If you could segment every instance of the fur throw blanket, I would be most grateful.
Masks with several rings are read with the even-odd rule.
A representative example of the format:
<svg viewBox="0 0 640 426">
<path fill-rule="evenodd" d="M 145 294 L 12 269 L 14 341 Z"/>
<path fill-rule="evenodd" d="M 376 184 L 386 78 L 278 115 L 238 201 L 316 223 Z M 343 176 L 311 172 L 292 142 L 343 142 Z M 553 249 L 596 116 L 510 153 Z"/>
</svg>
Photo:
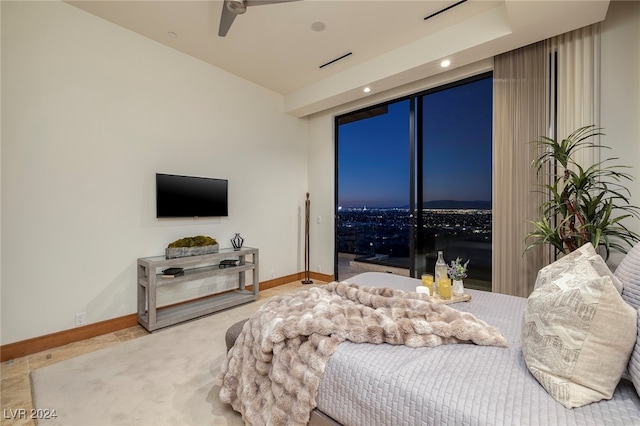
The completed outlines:
<svg viewBox="0 0 640 426">
<path fill-rule="evenodd" d="M 432 347 L 444 344 L 471 342 L 476 344 L 507 347 L 507 343 L 500 331 L 469 314 L 458 311 L 445 305 L 429 301 L 428 295 L 381 288 L 370 288 L 344 283 L 334 282 L 326 285 L 271 298 L 245 323 L 243 329 L 223 363 L 217 383 L 221 388 L 219 394 L 221 401 L 231 404 L 232 408 L 241 413 L 247 425 L 306 425 L 316 404 L 315 400 L 321 377 L 328 359 L 342 341 L 347 340 L 358 343 L 384 343 L 414 347 Z"/>
</svg>

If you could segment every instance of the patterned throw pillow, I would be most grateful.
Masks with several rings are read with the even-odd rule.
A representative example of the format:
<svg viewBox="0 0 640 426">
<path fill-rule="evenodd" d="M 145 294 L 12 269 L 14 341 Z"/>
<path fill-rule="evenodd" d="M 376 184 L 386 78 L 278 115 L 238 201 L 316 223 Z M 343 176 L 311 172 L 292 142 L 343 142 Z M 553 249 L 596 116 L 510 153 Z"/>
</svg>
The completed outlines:
<svg viewBox="0 0 640 426">
<path fill-rule="evenodd" d="M 623 286 L 622 283 L 614 274 L 606 264 L 604 260 L 600 255 L 596 253 L 594 246 L 590 242 L 585 244 L 578 249 L 564 256 L 551 264 L 544 267 L 538 272 L 534 288 L 534 290 L 540 286 L 553 280 L 558 274 L 565 273 L 570 273 L 574 267 L 584 261 L 588 261 L 598 274 L 600 276 L 609 276 L 616 290 L 621 294 Z"/>
<path fill-rule="evenodd" d="M 608 276 L 601 277 L 588 260 L 573 264 L 570 272 L 560 273 L 534 291 L 528 299 L 523 319 L 522 337 L 524 358 L 530 371 L 552 397 L 567 408 L 578 407 L 604 399 L 610 399 L 625 369 L 637 337 L 637 312 L 623 300 Z"/>
</svg>

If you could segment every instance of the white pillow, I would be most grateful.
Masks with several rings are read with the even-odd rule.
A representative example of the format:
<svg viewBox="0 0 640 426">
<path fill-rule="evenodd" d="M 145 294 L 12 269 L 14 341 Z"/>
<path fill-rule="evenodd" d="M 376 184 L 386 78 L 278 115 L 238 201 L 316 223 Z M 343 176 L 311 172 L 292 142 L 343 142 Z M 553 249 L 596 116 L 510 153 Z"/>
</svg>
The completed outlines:
<svg viewBox="0 0 640 426">
<path fill-rule="evenodd" d="M 540 286 L 553 280 L 558 274 L 565 273 L 571 273 L 574 267 L 578 264 L 584 261 L 588 261 L 600 277 L 606 276 L 610 277 L 612 282 L 618 293 L 622 293 L 623 285 L 621 281 L 614 275 L 606 264 L 604 260 L 595 250 L 593 245 L 590 242 L 585 244 L 576 250 L 564 256 L 551 264 L 544 267 L 539 271 L 535 283 L 534 290 Z"/>
<path fill-rule="evenodd" d="M 523 320 L 522 337 L 524 358 L 530 371 L 552 397 L 567 408 L 578 407 L 604 399 L 610 399 L 626 367 L 637 336 L 637 312 L 623 300 L 608 276 L 601 277 L 588 260 L 572 264 L 571 273 L 560 273 L 548 282 L 538 287 L 528 298 Z"/>
<path fill-rule="evenodd" d="M 640 397 L 640 308 L 637 312 L 638 317 L 637 330 L 637 335 L 635 344 L 628 364 L 628 373 L 635 388 Z"/>
<path fill-rule="evenodd" d="M 615 275 L 623 284 L 622 296 L 625 301 L 635 308 L 640 308 L 640 243 L 637 243 L 625 256 L 620 263 L 615 271 Z"/>
<path fill-rule="evenodd" d="M 628 366 L 627 373 L 635 388 L 640 397 L 640 243 L 637 243 L 627 254 L 622 260 L 615 272 L 616 277 L 620 279 L 623 284 L 622 298 L 630 305 L 638 309 L 638 329 L 636 342 Z"/>
</svg>

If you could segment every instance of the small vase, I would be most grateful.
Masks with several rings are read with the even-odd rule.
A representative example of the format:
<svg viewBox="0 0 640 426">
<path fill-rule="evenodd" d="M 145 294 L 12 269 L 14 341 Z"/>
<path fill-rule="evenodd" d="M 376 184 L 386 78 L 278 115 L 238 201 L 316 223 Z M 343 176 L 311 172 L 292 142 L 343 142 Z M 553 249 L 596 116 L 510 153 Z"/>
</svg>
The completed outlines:
<svg viewBox="0 0 640 426">
<path fill-rule="evenodd" d="M 230 240 L 233 246 L 234 250 L 240 250 L 242 247 L 244 239 L 241 237 L 239 233 L 235 233 L 235 236 Z"/>
<path fill-rule="evenodd" d="M 454 278 L 453 283 L 453 294 L 456 296 L 462 296 L 464 293 L 464 285 L 462 280 L 455 280 Z"/>
</svg>

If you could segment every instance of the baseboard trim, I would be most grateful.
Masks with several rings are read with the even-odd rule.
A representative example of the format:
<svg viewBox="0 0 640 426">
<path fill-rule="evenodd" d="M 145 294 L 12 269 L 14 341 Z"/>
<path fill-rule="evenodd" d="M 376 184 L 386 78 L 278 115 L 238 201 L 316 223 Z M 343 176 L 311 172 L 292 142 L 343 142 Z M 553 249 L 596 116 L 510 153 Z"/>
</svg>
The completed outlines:
<svg viewBox="0 0 640 426">
<path fill-rule="evenodd" d="M 135 326 L 137 323 L 137 313 L 127 315 L 79 327 L 21 341 L 4 345 L 0 347 L 0 361 L 4 362 L 11 359 L 22 357 L 64 345 Z"/>
<path fill-rule="evenodd" d="M 298 280 L 303 281 L 305 274 L 302 272 L 298 273 L 292 274 L 286 276 L 270 280 L 264 281 L 260 283 L 260 290 L 264 290 L 286 284 Z M 315 272 L 310 272 L 309 274 L 310 278 L 320 281 L 325 282 L 330 282 L 334 280 L 334 275 L 323 274 Z M 253 288 L 250 284 L 247 288 Z"/>
<path fill-rule="evenodd" d="M 0 346 L 0 362 L 5 362 L 9 360 L 18 358 L 94 337 L 132 327 L 138 324 L 137 319 L 137 314 L 135 313 L 86 325 L 79 327 L 4 345 Z M 304 273 L 296 273 L 281 277 L 261 282 L 260 289 L 265 290 L 289 283 L 304 278 Z M 325 282 L 333 281 L 333 275 L 310 272 L 310 278 Z M 248 289 L 253 288 L 249 284 Z"/>
</svg>

